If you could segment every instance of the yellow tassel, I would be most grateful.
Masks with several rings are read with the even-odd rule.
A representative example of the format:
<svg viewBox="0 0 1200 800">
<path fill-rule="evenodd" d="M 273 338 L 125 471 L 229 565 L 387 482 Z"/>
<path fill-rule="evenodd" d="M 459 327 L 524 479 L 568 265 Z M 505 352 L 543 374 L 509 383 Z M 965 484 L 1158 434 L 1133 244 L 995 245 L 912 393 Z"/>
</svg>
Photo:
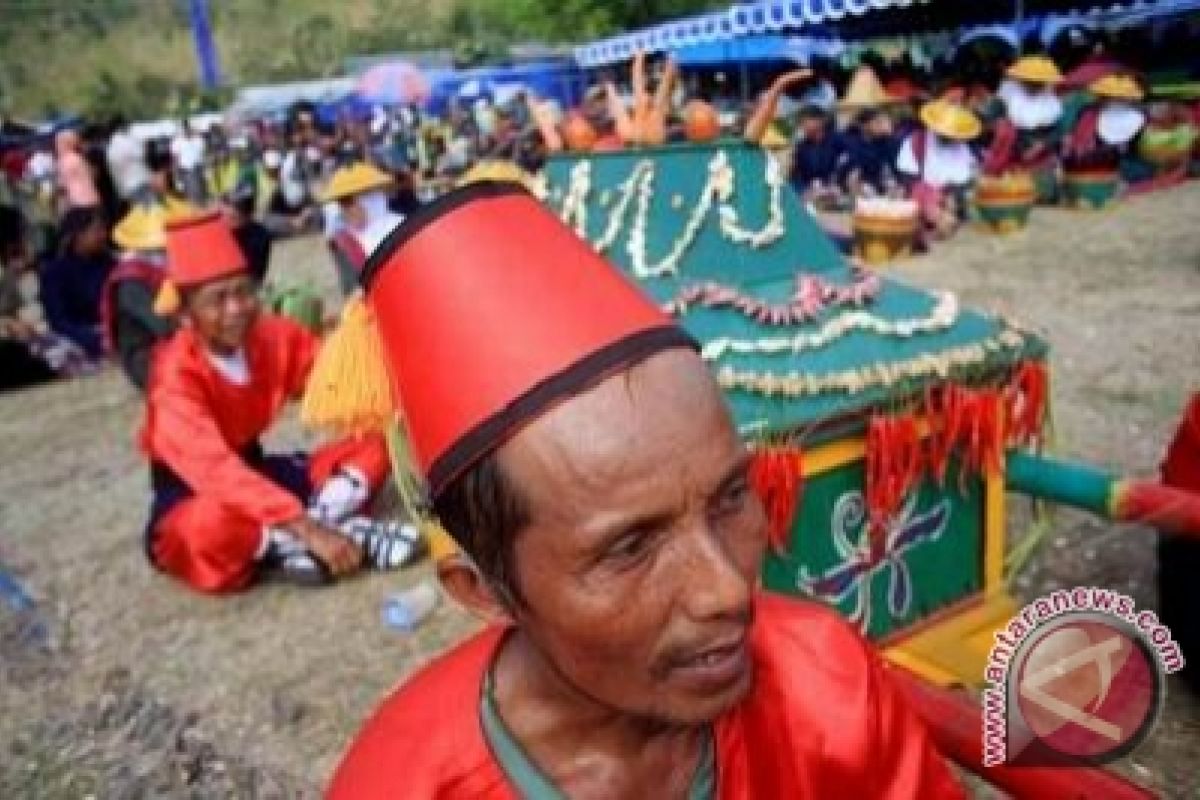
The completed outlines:
<svg viewBox="0 0 1200 800">
<path fill-rule="evenodd" d="M 154 300 L 153 310 L 156 315 L 162 317 L 171 317 L 179 312 L 182 302 L 177 286 L 169 279 L 165 279 L 161 285 Z"/>
<path fill-rule="evenodd" d="M 399 417 L 394 417 L 388 428 L 388 446 L 393 478 L 401 506 L 409 519 L 416 523 L 426 544 L 431 560 L 436 564 L 460 553 L 458 545 L 440 523 L 433 518 L 427 504 L 423 501 L 421 481 L 414 469 L 407 434 Z"/>
<path fill-rule="evenodd" d="M 361 296 L 355 296 L 346 303 L 339 326 L 326 338 L 309 377 L 301 408 L 301 419 L 307 426 L 332 430 L 343 433 L 359 433 L 385 430 L 393 419 L 395 408 L 383 350 L 369 310 Z"/>
<path fill-rule="evenodd" d="M 427 544 L 430 560 L 436 564 L 447 558 L 457 556 L 460 552 L 458 545 L 444 528 L 437 521 L 427 520 L 421 523 L 419 527 Z"/>
</svg>

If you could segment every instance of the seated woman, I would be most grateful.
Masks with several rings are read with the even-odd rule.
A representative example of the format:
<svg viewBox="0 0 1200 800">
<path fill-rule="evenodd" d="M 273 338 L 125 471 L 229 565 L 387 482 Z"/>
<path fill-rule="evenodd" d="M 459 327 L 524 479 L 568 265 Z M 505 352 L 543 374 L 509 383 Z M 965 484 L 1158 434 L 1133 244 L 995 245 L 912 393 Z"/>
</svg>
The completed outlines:
<svg viewBox="0 0 1200 800">
<path fill-rule="evenodd" d="M 1057 203 L 1057 184 L 1059 137 L 1059 124 L 1063 114 L 1063 105 L 1055 90 L 1063 79 L 1056 63 L 1044 56 L 1026 56 L 1015 62 L 1006 72 L 1006 77 L 997 94 L 1004 112 L 995 124 L 993 138 L 984 160 L 983 170 L 986 174 L 998 176 L 1011 171 L 1026 172 L 1033 176 L 1038 187 L 1039 202 Z"/>
<path fill-rule="evenodd" d="M 855 73 L 839 106 L 842 111 L 853 115 L 853 120 L 842 135 L 843 155 L 838 167 L 837 182 L 841 191 L 851 198 L 889 196 L 897 192 L 896 159 L 899 147 L 890 108 L 899 102 L 885 91 L 873 69 L 863 65 Z"/>
<path fill-rule="evenodd" d="M 52 380 L 57 377 L 84 374 L 92 368 L 87 358 L 76 344 L 54 333 L 46 331 L 34 321 L 38 313 L 35 303 L 27 298 L 22 288 L 26 275 L 35 269 L 24 217 L 16 208 L 0 205 L 0 390 L 23 388 Z"/>
<path fill-rule="evenodd" d="M 404 219 L 390 210 L 388 192 L 393 182 L 389 175 L 367 163 L 361 162 L 340 169 L 334 173 L 325 194 L 325 202 L 336 204 L 338 210 L 336 227 L 328 239 L 343 294 L 348 296 L 357 289 L 361 272 L 368 254 Z"/>
<path fill-rule="evenodd" d="M 146 387 L 152 350 L 156 344 L 170 336 L 177 329 L 173 317 L 160 315 L 154 311 L 154 301 L 164 279 L 166 258 L 164 225 L 167 213 L 163 207 L 155 204 L 140 204 L 133 207 L 114 229 L 113 238 L 119 249 L 117 265 L 110 275 L 102 296 L 102 318 L 108 352 L 117 358 L 130 381 L 141 391 Z"/>
<path fill-rule="evenodd" d="M 899 147 L 895 137 L 892 118 L 885 107 L 871 107 L 860 112 L 857 120 L 844 134 L 845 154 L 839 174 L 839 183 L 847 194 L 853 197 L 877 197 L 890 196 L 896 192 L 899 184 L 896 168 Z"/>
<path fill-rule="evenodd" d="M 103 335 L 100 316 L 103 290 L 114 268 L 114 261 L 108 247 L 109 232 L 100 205 L 86 208 L 72 208 L 65 216 L 60 227 L 58 253 L 44 268 L 41 275 L 41 300 L 50 329 L 73 342 L 92 360 L 99 359 L 104 354 Z"/>
<path fill-rule="evenodd" d="M 363 562 L 380 570 L 401 567 L 421 552 L 421 538 L 414 526 L 385 525 L 359 515 L 388 474 L 388 456 L 382 435 L 369 435 L 329 444 L 308 455 L 265 455 L 259 441 L 289 401 L 302 393 L 317 352 L 317 339 L 293 321 L 259 313 L 257 287 L 226 221 L 217 213 L 167 224 L 168 281 L 163 286 L 162 311 L 175 300 L 183 323 L 179 331 L 153 353 L 140 445 L 150 462 L 154 496 L 146 531 L 148 556 L 158 568 L 201 592 L 218 593 L 244 589 L 266 570 L 301 584 L 319 584 L 354 573 Z"/>
<path fill-rule="evenodd" d="M 1129 158 L 1136 139 L 1146 124 L 1146 116 L 1140 104 L 1145 94 L 1138 83 L 1130 74 L 1109 74 L 1089 86 L 1081 104 L 1075 107 L 1077 114 L 1073 119 L 1064 121 L 1067 132 L 1063 145 L 1063 166 L 1068 172 L 1094 170 L 1116 170 Z"/>
<path fill-rule="evenodd" d="M 982 123 L 976 115 L 962 104 L 960 98 L 950 94 L 923 105 L 920 115 L 923 127 L 909 136 L 902 145 L 897 160 L 899 172 L 909 185 L 912 198 L 917 201 L 927 234 L 937 238 L 947 238 L 966 217 L 968 210 L 968 194 L 977 177 L 979 165 L 970 143 L 982 134 Z"/>
<path fill-rule="evenodd" d="M 0 206 L 0 390 L 22 388 L 51 380 L 57 375 L 47 362 L 37 354 L 31 346 L 36 330 L 22 314 L 26 303 L 20 287 L 22 277 L 29 267 L 28 250 L 25 240 L 23 219 L 19 211 L 11 206 Z"/>
</svg>

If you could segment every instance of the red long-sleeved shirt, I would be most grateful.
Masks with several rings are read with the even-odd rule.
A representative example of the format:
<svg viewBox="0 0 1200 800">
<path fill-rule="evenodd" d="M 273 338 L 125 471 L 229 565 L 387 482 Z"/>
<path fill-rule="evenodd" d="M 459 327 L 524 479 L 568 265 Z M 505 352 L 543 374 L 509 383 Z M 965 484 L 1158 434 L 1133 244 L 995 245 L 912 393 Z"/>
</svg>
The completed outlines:
<svg viewBox="0 0 1200 800">
<path fill-rule="evenodd" d="M 217 499 L 224 505 L 266 526 L 298 518 L 304 511 L 301 501 L 247 465 L 240 454 L 271 426 L 284 406 L 302 392 L 319 346 L 318 339 L 299 325 L 281 317 L 261 316 L 251 329 L 244 347 L 250 379 L 246 385 L 233 384 L 214 367 L 193 330 L 183 328 L 154 352 L 144 422 L 138 441 L 148 457 L 170 468 L 198 495 Z"/>
</svg>

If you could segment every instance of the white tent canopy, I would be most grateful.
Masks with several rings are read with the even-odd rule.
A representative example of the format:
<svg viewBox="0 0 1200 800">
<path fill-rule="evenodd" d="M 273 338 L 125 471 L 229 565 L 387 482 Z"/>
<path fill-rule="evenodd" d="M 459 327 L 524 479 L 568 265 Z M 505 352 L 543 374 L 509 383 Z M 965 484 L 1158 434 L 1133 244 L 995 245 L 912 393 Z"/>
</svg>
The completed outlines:
<svg viewBox="0 0 1200 800">
<path fill-rule="evenodd" d="M 240 90 L 226 114 L 234 121 L 243 121 L 282 113 L 295 103 L 305 101 L 319 104 L 336 102 L 352 94 L 355 88 L 355 80 L 347 78 L 247 87 Z"/>
<path fill-rule="evenodd" d="M 840 20 L 849 16 L 861 16 L 873 11 L 925 3 L 930 0 L 760 0 L 760 2 L 739 4 L 725 11 L 715 12 L 659 25 L 576 48 L 575 55 L 580 65 L 587 68 L 629 60 L 640 50 L 647 53 L 669 51 L 700 44 L 733 39 L 749 35 L 780 32 Z"/>
</svg>

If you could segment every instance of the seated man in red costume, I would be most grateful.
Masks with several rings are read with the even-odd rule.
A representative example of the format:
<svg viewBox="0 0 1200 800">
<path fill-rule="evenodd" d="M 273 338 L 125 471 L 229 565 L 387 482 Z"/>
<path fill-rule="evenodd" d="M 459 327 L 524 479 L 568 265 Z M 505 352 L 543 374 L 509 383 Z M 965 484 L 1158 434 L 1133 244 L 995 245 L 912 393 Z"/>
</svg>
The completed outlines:
<svg viewBox="0 0 1200 800">
<path fill-rule="evenodd" d="M 765 510 L 749 486 L 749 458 L 717 386 L 688 335 L 535 200 L 512 185 L 483 182 L 416 212 L 371 258 L 364 273 L 367 300 L 433 507 L 464 553 L 440 563 L 442 582 L 452 595 L 492 625 L 423 670 L 382 705 L 343 760 L 330 789 L 333 800 L 549 797 L 664 798 L 958 798 L 964 795 L 870 645 L 829 608 L 760 593 L 758 575 L 766 540 Z"/>
<path fill-rule="evenodd" d="M 330 444 L 309 456 L 266 456 L 258 441 L 290 400 L 302 392 L 318 347 L 317 339 L 290 320 L 259 314 L 256 284 L 229 227 L 217 213 L 167 224 L 167 296 L 176 295 L 182 327 L 152 355 L 141 444 L 150 461 L 154 498 L 147 530 L 147 550 L 154 565 L 202 592 L 229 592 L 247 587 L 265 566 L 273 568 L 283 577 L 301 583 L 320 583 L 355 572 L 364 560 L 375 568 L 395 568 L 408 562 L 417 552 L 420 538 L 413 526 L 385 525 L 357 515 L 389 472 L 384 438 L 372 436 Z"/>
</svg>

